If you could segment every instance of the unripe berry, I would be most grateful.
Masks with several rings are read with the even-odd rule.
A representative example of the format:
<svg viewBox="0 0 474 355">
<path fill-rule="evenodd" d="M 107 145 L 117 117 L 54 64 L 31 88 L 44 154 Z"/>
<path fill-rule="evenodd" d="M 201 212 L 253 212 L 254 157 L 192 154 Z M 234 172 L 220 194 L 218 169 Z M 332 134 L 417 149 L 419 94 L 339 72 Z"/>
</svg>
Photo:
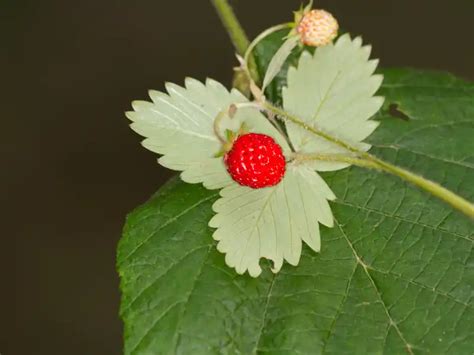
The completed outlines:
<svg viewBox="0 0 474 355">
<path fill-rule="evenodd" d="M 297 27 L 297 31 L 303 44 L 311 46 L 323 46 L 329 44 L 337 35 L 339 27 L 337 20 L 328 12 L 324 10 L 311 10 L 303 16 Z"/>
<path fill-rule="evenodd" d="M 239 136 L 234 142 L 230 151 L 225 154 L 224 159 L 227 169 L 233 180 L 241 185 L 250 187 L 255 189 L 277 185 L 282 179 L 286 170 L 286 162 L 281 147 L 269 136 L 262 134 L 250 133 Z"/>
</svg>

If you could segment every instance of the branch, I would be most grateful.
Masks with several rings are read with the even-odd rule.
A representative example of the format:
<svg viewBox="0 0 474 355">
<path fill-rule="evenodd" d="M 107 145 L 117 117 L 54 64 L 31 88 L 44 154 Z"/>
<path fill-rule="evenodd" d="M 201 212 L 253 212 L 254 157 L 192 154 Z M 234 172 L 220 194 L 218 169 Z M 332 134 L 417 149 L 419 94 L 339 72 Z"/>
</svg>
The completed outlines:
<svg viewBox="0 0 474 355">
<path fill-rule="evenodd" d="M 244 57 L 249 46 L 250 42 L 246 34 L 228 1 L 229 0 L 211 0 L 211 2 L 215 8 L 238 54 L 242 57 Z M 258 73 L 254 56 L 250 54 L 249 59 L 249 70 L 254 81 L 258 83 L 260 79 Z"/>
</svg>

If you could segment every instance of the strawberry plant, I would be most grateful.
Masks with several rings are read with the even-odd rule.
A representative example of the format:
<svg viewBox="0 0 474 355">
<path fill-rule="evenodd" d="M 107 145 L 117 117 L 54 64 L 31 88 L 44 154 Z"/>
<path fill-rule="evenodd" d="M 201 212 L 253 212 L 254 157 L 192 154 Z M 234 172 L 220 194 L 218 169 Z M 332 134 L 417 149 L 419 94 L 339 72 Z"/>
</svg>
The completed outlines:
<svg viewBox="0 0 474 355">
<path fill-rule="evenodd" d="M 127 114 L 133 130 L 145 138 L 143 146 L 160 155 L 159 164 L 181 173 L 128 216 L 117 257 L 122 293 L 121 315 L 125 325 L 125 353 L 130 354 L 244 354 L 267 353 L 276 354 L 471 353 L 474 346 L 474 261 L 473 252 L 474 184 L 473 158 L 474 144 L 474 85 L 447 74 L 401 69 L 377 69 L 378 61 L 371 58 L 371 49 L 360 37 L 338 32 L 339 24 L 331 13 L 308 5 L 296 13 L 293 22 L 273 26 L 249 42 L 226 0 L 212 0 L 235 45 L 239 61 L 233 90 L 211 79 L 203 83 L 187 77 L 184 87 L 167 83 L 166 92 L 150 91 L 150 101 L 135 101 Z M 393 116 L 394 108 L 405 115 L 403 119 Z"/>
</svg>

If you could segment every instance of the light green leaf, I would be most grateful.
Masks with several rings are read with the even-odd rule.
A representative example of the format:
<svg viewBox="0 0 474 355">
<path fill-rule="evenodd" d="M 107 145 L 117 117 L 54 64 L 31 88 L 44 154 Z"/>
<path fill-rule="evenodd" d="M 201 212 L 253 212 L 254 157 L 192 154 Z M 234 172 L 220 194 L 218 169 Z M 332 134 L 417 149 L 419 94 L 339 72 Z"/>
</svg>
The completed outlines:
<svg viewBox="0 0 474 355">
<path fill-rule="evenodd" d="M 335 197 L 316 173 L 295 174 L 296 170 L 304 167 L 291 167 L 282 183 L 272 188 L 256 191 L 240 186 L 230 186 L 221 192 L 222 198 L 213 206 L 217 214 L 211 221 L 210 226 L 218 228 L 213 237 L 219 241 L 218 250 L 226 254 L 226 263 L 241 274 L 248 271 L 252 277 L 261 274 L 259 263 L 262 257 L 274 261 L 273 271 L 278 273 L 284 260 L 295 266 L 299 260 L 302 239 L 318 252 L 320 245 L 318 220 L 330 210 L 326 199 Z M 380 109 L 383 99 L 372 96 L 380 86 L 382 77 L 373 75 L 377 62 L 368 60 L 370 48 L 361 46 L 361 38 L 351 41 L 349 35 L 340 37 L 336 44 L 318 49 L 313 56 L 303 53 L 297 69 L 290 69 L 288 76 L 288 88 L 283 91 L 284 105 L 289 112 L 295 113 L 309 123 L 366 150 L 371 147 L 367 144 L 360 144 L 377 126 L 378 122 L 367 120 Z M 304 130 L 289 123 L 287 127 L 290 138 L 298 151 L 311 153 L 342 154 L 347 152 L 325 140 L 317 139 Z M 269 64 L 264 81 L 263 88 L 272 81 L 297 43 L 297 38 L 291 36 L 275 54 Z M 327 162 L 311 163 L 317 170 L 337 170 L 348 164 Z M 314 190 L 301 182 L 306 182 L 319 179 Z M 307 196 L 312 203 L 304 203 Z M 328 220 L 332 226 L 332 215 Z"/>
<path fill-rule="evenodd" d="M 272 274 L 266 262 L 261 262 L 262 274 L 257 278 L 237 274 L 226 266 L 224 255 L 217 251 L 208 222 L 213 215 L 212 205 L 219 197 L 217 192 L 175 180 L 163 188 L 147 202 L 129 215 L 119 247 L 117 260 L 122 294 L 121 314 L 125 327 L 125 354 L 283 354 L 471 354 L 474 342 L 474 225 L 472 221 L 440 201 L 395 177 L 356 167 L 351 167 L 342 171 L 323 173 L 323 177 L 338 198 L 331 203 L 335 220 L 334 228 L 319 227 L 323 242 L 320 254 L 303 245 L 301 258 L 297 268 L 285 263 L 278 274 Z M 470 200 L 474 200 L 474 85 L 447 75 L 404 70 L 385 71 L 385 81 L 381 91 L 388 102 L 377 117 L 381 125 L 369 139 L 374 155 L 428 177 Z M 411 118 L 404 120 L 391 116 L 388 109 L 392 103 Z"/>
<path fill-rule="evenodd" d="M 340 37 L 336 43 L 317 48 L 313 56 L 306 52 L 301 55 L 297 69 L 293 67 L 288 70 L 287 87 L 283 89 L 283 101 L 285 110 L 299 117 L 311 126 L 316 127 L 365 151 L 370 150 L 370 144 L 360 143 L 369 136 L 378 126 L 378 122 L 369 119 L 379 110 L 383 103 L 383 98 L 373 96 L 382 83 L 382 75 L 373 75 L 376 68 L 378 60 L 369 60 L 371 46 L 362 47 L 362 41 L 360 37 L 353 40 L 347 34 Z M 333 154 L 347 154 L 346 150 L 322 138 L 315 136 L 293 123 L 287 122 L 287 128 L 290 139 L 297 151 L 308 153 Z M 336 170 L 346 167 L 347 163 L 325 162 L 317 162 L 313 167 L 321 171 Z"/>
<path fill-rule="evenodd" d="M 144 147 L 156 153 L 164 155 L 158 160 L 160 164 L 170 169 L 182 171 L 181 178 L 188 183 L 203 183 L 208 189 L 215 189 L 230 185 L 232 181 L 225 168 L 222 158 L 215 157 L 221 148 L 221 144 L 215 134 L 213 126 L 216 116 L 223 110 L 227 110 L 231 104 L 244 103 L 249 101 L 237 90 L 228 91 L 218 82 L 209 80 L 204 84 L 194 79 L 188 78 L 185 83 L 185 88 L 169 83 L 166 86 L 168 94 L 156 91 L 150 91 L 150 96 L 153 102 L 136 101 L 132 104 L 134 111 L 127 112 L 127 117 L 134 122 L 131 125 L 132 129 L 146 138 L 142 143 Z M 275 138 L 285 152 L 289 152 L 289 147 L 281 136 L 260 112 L 252 108 L 240 108 L 232 119 L 226 116 L 221 122 L 220 126 L 221 136 L 225 135 L 226 130 L 238 131 L 244 121 L 251 132 L 264 133 Z"/>
<path fill-rule="evenodd" d="M 268 67 L 264 78 L 262 88 L 262 92 L 267 87 L 278 74 L 281 70 L 286 60 L 289 56 L 294 48 L 298 45 L 299 37 L 295 36 L 290 36 L 282 45 L 275 54 L 270 62 Z"/>
<path fill-rule="evenodd" d="M 254 50 L 255 60 L 260 70 L 261 77 L 263 77 L 270 62 L 289 34 L 289 30 L 285 29 L 277 32 L 272 33 L 257 45 Z M 265 91 L 265 97 L 271 102 L 278 105 L 282 105 L 282 94 L 281 96 L 282 89 L 286 84 L 287 74 L 289 67 L 297 65 L 299 57 L 304 49 L 302 46 L 297 46 L 290 54 L 283 65 L 280 72 L 276 76 L 272 82 L 268 85 Z M 310 47 L 309 50 L 313 50 Z"/>
<path fill-rule="evenodd" d="M 276 273 L 281 269 L 284 259 L 292 265 L 298 265 L 303 241 L 315 251 L 319 251 L 321 243 L 318 222 L 328 226 L 333 226 L 333 217 L 327 200 L 331 200 L 336 197 L 319 175 L 306 167 L 288 165 L 284 179 L 277 185 L 272 187 L 260 189 L 254 189 L 234 184 L 223 189 L 220 193 L 222 197 L 213 206 L 213 210 L 217 213 L 208 224 L 212 227 L 217 228 L 213 235 L 214 240 L 218 240 L 217 249 L 226 254 L 225 258 L 227 265 L 236 269 L 237 273 L 242 274 L 248 271 L 251 276 L 256 277 L 261 274 L 260 259 L 265 258 L 273 261 L 272 271 Z"/>
</svg>

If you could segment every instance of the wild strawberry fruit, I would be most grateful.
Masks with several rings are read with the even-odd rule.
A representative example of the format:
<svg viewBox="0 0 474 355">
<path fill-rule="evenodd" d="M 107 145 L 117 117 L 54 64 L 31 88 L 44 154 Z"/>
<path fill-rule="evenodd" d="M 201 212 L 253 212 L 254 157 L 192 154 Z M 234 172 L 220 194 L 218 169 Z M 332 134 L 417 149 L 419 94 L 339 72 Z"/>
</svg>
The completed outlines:
<svg viewBox="0 0 474 355">
<path fill-rule="evenodd" d="M 296 29 L 300 37 L 303 44 L 311 46 L 323 46 L 329 44 L 337 35 L 339 27 L 337 20 L 328 12 L 324 10 L 312 10 L 304 14 Z"/>
<path fill-rule="evenodd" d="M 233 180 L 242 185 L 257 189 L 277 185 L 282 179 L 286 170 L 286 162 L 281 147 L 269 136 L 262 134 L 250 133 L 239 136 L 234 142 L 230 151 L 225 154 L 224 159 L 227 169 Z"/>
</svg>

